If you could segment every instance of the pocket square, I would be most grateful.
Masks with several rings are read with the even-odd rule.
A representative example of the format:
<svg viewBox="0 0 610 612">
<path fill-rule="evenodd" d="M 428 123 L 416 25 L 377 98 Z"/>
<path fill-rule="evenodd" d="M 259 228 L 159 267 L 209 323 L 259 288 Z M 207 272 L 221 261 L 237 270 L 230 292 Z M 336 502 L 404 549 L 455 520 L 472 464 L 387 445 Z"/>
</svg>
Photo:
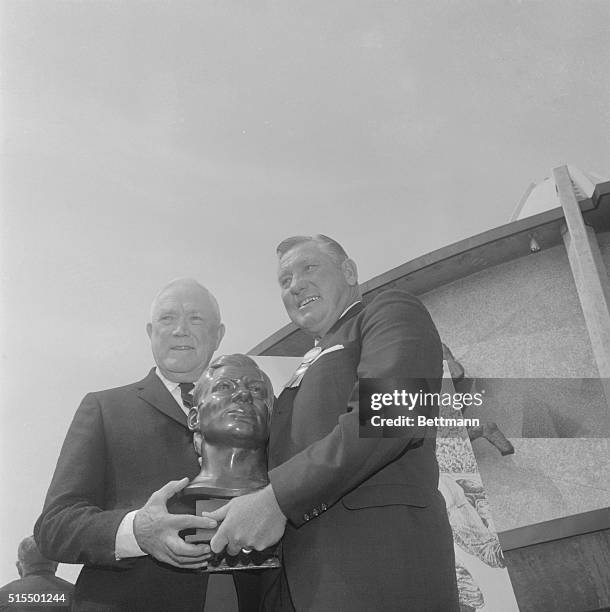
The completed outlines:
<svg viewBox="0 0 610 612">
<path fill-rule="evenodd" d="M 324 355 L 338 350 L 344 349 L 344 345 L 340 344 L 339 344 L 332 346 L 325 349 L 312 361 L 312 363 Z"/>
<path fill-rule="evenodd" d="M 321 357 L 329 353 L 339 350 L 344 349 L 344 345 L 339 344 L 327 348 L 323 350 L 318 349 L 317 355 L 315 349 L 314 349 L 306 354 L 301 364 L 286 384 L 284 388 L 293 388 L 299 386 L 308 368 Z"/>
</svg>

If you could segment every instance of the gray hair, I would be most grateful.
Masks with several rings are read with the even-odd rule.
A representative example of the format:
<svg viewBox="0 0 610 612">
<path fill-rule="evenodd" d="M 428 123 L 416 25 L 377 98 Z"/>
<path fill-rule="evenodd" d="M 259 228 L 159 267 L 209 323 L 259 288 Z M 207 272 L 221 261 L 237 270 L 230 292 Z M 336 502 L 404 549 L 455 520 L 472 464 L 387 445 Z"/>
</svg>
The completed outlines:
<svg viewBox="0 0 610 612">
<path fill-rule="evenodd" d="M 333 239 L 327 236 L 320 234 L 312 236 L 295 236 L 284 239 L 277 247 L 276 251 L 278 258 L 281 258 L 290 250 L 299 245 L 311 242 L 315 243 L 339 266 L 348 259 L 348 255 L 341 245 Z"/>
<path fill-rule="evenodd" d="M 48 570 L 54 572 L 56 571 L 58 563 L 43 556 L 39 549 L 33 536 L 28 536 L 20 542 L 17 553 L 18 557 L 18 561 L 21 565 L 23 570 L 31 571 Z"/>
<path fill-rule="evenodd" d="M 207 295 L 212 307 L 212 312 L 216 317 L 220 325 L 221 321 L 221 318 L 219 306 L 217 301 L 213 294 L 204 286 L 194 279 L 186 277 L 182 278 L 178 278 L 174 279 L 165 285 L 156 295 L 151 303 L 150 312 L 150 321 L 152 322 L 157 303 L 162 296 L 171 288 L 178 285 L 190 285 L 198 288 Z"/>
</svg>

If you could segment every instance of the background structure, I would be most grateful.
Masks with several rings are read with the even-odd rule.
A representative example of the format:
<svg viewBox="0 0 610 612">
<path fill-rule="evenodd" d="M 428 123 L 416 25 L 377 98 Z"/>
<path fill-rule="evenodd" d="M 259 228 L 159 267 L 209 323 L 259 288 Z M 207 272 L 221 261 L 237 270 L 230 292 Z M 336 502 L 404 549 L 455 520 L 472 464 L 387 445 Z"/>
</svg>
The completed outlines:
<svg viewBox="0 0 610 612">
<path fill-rule="evenodd" d="M 498 530 L 520 610 L 538 612 L 548 610 L 602 610 L 610 604 L 610 388 L 607 366 L 610 362 L 610 282 L 607 267 L 610 232 L 610 180 L 594 185 L 575 181 L 581 173 L 564 166 L 553 170 L 551 176 L 530 192 L 530 196 L 553 182 L 545 207 L 530 210 L 531 198 L 526 198 L 517 209 L 531 213 L 509 223 L 409 261 L 362 285 L 364 304 L 386 289 L 397 288 L 417 294 L 429 309 L 440 332 L 453 381 L 458 393 L 482 393 L 483 405 L 463 410 L 464 416 L 481 419 L 483 438 L 469 430 L 477 466 L 460 463 L 472 453 L 439 428 L 437 454 L 442 473 L 440 487 L 446 499 L 456 542 L 456 559 L 464 555 L 461 509 L 468 508 L 459 487 L 464 484 L 475 493 L 478 487 L 469 474 L 480 474 L 485 491 L 479 491 L 482 500 L 489 499 L 493 524 Z M 290 323 L 252 349 L 255 355 L 302 355 L 312 347 L 312 339 Z M 471 509 L 480 544 L 464 547 L 484 560 L 499 564 L 493 526 L 480 527 L 486 513 L 477 518 Z M 460 593 L 468 593 L 471 606 L 482 611 L 501 587 L 477 594 L 465 569 L 458 566 Z M 450 478 L 464 471 L 454 482 Z M 559 554 L 563 563 L 554 563 Z"/>
</svg>

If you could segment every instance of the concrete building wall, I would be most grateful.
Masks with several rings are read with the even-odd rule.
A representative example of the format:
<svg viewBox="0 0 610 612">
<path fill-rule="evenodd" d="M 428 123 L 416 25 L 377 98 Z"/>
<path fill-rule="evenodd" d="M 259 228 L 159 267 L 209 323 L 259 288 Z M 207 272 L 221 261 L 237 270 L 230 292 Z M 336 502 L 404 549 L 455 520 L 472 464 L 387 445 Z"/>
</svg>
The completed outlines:
<svg viewBox="0 0 610 612">
<path fill-rule="evenodd" d="M 443 340 L 471 376 L 525 378 L 548 377 L 596 377 L 597 372 L 580 305 L 564 247 L 559 245 L 552 248 L 501 264 L 443 286 L 419 296 L 431 312 Z"/>
<path fill-rule="evenodd" d="M 560 245 L 498 265 L 443 286 L 420 296 L 434 318 L 442 338 L 478 389 L 487 389 L 486 403 L 465 415 L 497 422 L 515 447 L 515 454 L 503 457 L 483 439 L 474 441 L 473 446 L 483 481 L 487 490 L 498 530 L 502 531 L 610 506 L 610 450 L 609 446 L 610 420 L 601 385 L 593 379 L 598 376 L 588 335 L 565 249 Z M 610 232 L 598 236 L 606 266 L 610 265 Z M 544 380 L 510 380 L 506 379 L 548 379 Z"/>
</svg>

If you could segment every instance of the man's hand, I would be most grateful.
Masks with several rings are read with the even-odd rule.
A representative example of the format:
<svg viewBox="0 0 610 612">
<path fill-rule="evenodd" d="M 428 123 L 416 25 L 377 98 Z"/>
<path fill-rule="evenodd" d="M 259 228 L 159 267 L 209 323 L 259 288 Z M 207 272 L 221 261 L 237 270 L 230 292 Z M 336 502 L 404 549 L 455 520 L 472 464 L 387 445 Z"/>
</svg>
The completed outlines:
<svg viewBox="0 0 610 612">
<path fill-rule="evenodd" d="M 158 560 L 177 567 L 190 568 L 198 568 L 205 567 L 210 554 L 210 547 L 206 544 L 188 544 L 178 534 L 180 530 L 195 528 L 215 528 L 217 524 L 216 520 L 189 515 L 172 514 L 167 511 L 166 501 L 186 486 L 189 481 L 188 477 L 181 480 L 169 482 L 160 489 L 153 493 L 144 506 L 136 513 L 133 525 L 135 538 L 141 549 Z"/>
<path fill-rule="evenodd" d="M 263 490 L 233 498 L 218 510 L 201 515 L 222 522 L 210 543 L 212 550 L 217 553 L 223 551 L 225 547 L 230 555 L 237 555 L 242 548 L 249 549 L 263 550 L 278 542 L 284 533 L 286 518 L 278 504 L 271 485 L 267 485 Z"/>
</svg>

